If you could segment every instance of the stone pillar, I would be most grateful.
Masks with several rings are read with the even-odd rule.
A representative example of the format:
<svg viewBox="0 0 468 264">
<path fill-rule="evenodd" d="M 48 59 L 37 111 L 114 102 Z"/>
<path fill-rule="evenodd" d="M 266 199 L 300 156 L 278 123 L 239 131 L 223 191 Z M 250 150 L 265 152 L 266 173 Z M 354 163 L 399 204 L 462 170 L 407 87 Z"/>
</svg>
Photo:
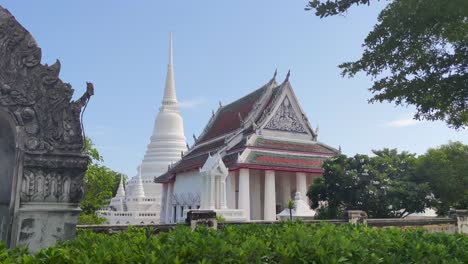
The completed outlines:
<svg viewBox="0 0 468 264">
<path fill-rule="evenodd" d="M 457 220 L 457 232 L 461 234 L 468 234 L 468 210 L 452 210 L 449 212 L 449 216 L 452 218 Z"/>
<path fill-rule="evenodd" d="M 306 174 L 302 172 L 297 172 L 296 175 L 296 192 L 300 192 L 301 194 L 301 199 L 307 202 L 308 204 L 307 193 L 307 187 L 306 178 Z"/>
<path fill-rule="evenodd" d="M 195 230 L 197 226 L 202 225 L 203 225 L 216 230 L 218 225 L 216 217 L 216 212 L 211 210 L 199 210 L 195 211 L 191 211 L 187 213 L 186 224 L 190 225 L 193 231 L 194 230 Z"/>
<path fill-rule="evenodd" d="M 348 210 L 344 212 L 346 220 L 350 223 L 353 224 L 367 224 L 367 219 L 368 217 L 366 212 L 361 210 Z"/>
<path fill-rule="evenodd" d="M 81 115 L 94 92 L 94 87 L 92 83 L 87 84 L 85 93 L 81 96 L 73 96 L 76 100 L 71 100 L 74 89 L 58 78 L 60 74 L 60 62 L 49 66 L 40 63 L 40 49 L 28 31 L 16 21 L 9 11 L 0 6 L 0 27 L 2 31 L 0 42 L 2 49 L 0 60 L 0 88 L 8 92 L 2 92 L 0 103 L 0 240 L 8 247 L 28 246 L 29 252 L 36 252 L 43 248 L 53 246 L 58 242 L 75 238 L 77 221 L 81 211 L 79 204 L 83 197 L 82 183 L 89 160 L 83 151 L 84 147 Z"/>
<path fill-rule="evenodd" d="M 272 170 L 268 170 L 266 171 L 265 172 L 265 181 L 264 202 L 264 220 L 273 221 L 277 220 L 276 219 L 276 202 L 275 181 L 275 172 Z"/>
<path fill-rule="evenodd" d="M 239 170 L 239 198 L 238 205 L 239 209 L 244 209 L 245 216 L 247 221 L 250 221 L 250 182 L 249 169 L 248 169 L 243 168 Z"/>
</svg>

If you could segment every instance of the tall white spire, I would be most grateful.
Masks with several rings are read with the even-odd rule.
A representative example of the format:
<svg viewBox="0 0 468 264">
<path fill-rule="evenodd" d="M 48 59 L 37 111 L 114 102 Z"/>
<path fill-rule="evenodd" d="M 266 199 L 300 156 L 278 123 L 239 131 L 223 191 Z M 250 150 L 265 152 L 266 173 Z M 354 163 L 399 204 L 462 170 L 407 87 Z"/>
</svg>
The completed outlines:
<svg viewBox="0 0 468 264">
<path fill-rule="evenodd" d="M 117 192 L 115 196 L 115 198 L 120 198 L 125 197 L 125 192 L 123 184 L 123 175 L 121 175 L 121 177 L 119 185 Z"/>
<path fill-rule="evenodd" d="M 177 101 L 175 87 L 174 73 L 173 66 L 173 62 L 172 41 L 172 31 L 170 34 L 169 59 L 166 77 L 166 81 L 163 100 L 162 102 L 163 106 L 172 105 L 177 104 Z"/>
<path fill-rule="evenodd" d="M 174 77 L 172 39 L 172 34 L 171 32 L 169 43 L 169 51 L 166 80 L 165 84 L 163 97 L 161 106 L 155 120 L 153 132 L 143 160 L 141 164 L 141 172 L 140 174 L 144 181 L 144 188 L 146 196 L 159 195 L 160 188 L 152 190 L 151 185 L 157 185 L 156 183 L 152 183 L 155 178 L 166 172 L 169 164 L 177 162 L 181 157 L 180 153 L 186 151 L 186 139 L 184 133 L 183 120 L 179 110 L 176 94 Z"/>
</svg>

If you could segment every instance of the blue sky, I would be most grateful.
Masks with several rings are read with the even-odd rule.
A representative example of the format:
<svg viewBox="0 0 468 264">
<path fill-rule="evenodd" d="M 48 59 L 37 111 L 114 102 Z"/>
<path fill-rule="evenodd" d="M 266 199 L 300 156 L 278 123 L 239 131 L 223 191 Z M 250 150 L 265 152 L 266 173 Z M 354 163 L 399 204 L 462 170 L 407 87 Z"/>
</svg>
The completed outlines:
<svg viewBox="0 0 468 264">
<path fill-rule="evenodd" d="M 266 83 L 278 68 L 278 82 L 282 80 L 291 68 L 291 83 L 313 127 L 320 125 L 319 141 L 335 147 L 341 146 L 344 153 L 350 155 L 361 153 L 370 154 L 371 150 L 386 147 L 423 154 L 428 148 L 456 140 L 468 143 L 468 132 L 448 129 L 443 122 L 420 122 L 412 120 L 413 107 L 396 107 L 391 104 L 367 104 L 371 79 L 362 74 L 352 79 L 341 77 L 337 64 L 357 59 L 361 53 L 363 40 L 376 22 L 377 15 L 385 3 L 375 3 L 369 7 L 353 8 L 347 15 L 321 19 L 304 10 L 307 1 L 250 0 L 226 1 L 135 1 L 111 0 L 51 1 L 1 0 L 0 4 L 8 9 L 33 35 L 42 49 L 44 63 L 52 64 L 57 58 L 62 62 L 61 79 L 74 85 L 76 99 L 85 91 L 85 81 L 93 81 L 96 90 L 84 116 L 86 135 L 91 137 L 109 167 L 133 177 L 136 173 L 136 167 L 142 159 L 152 131 L 154 119 L 162 98 L 166 72 L 169 32 L 174 32 L 174 62 L 177 93 L 182 109 L 187 140 L 192 143 L 192 134 L 199 135 L 211 114 L 211 109 L 216 109 L 219 101 L 229 103 Z"/>
</svg>

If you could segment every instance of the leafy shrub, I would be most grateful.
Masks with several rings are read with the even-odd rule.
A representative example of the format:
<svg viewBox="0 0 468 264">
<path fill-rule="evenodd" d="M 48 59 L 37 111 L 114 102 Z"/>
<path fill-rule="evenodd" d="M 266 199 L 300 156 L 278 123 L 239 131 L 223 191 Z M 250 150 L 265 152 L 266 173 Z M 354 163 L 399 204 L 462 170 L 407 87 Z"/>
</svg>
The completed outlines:
<svg viewBox="0 0 468 264">
<path fill-rule="evenodd" d="M 131 228 L 127 231 L 112 235 L 98 234 L 88 231 L 80 232 L 78 238 L 41 251 L 35 255 L 28 255 L 22 248 L 11 251 L 0 248 L 0 263 L 393 263 L 468 263 L 468 235 L 431 234 L 422 230 L 378 229 L 363 226 L 322 224 L 310 225 L 288 221 L 272 225 L 226 225 L 224 229 L 217 231 L 200 227 L 193 233 L 189 227 L 181 226 L 170 232 L 151 236 L 152 230 Z"/>
<path fill-rule="evenodd" d="M 94 213 L 89 214 L 81 213 L 78 220 L 78 224 L 83 225 L 93 225 L 104 224 L 108 223 L 106 219 L 97 215 Z"/>
</svg>

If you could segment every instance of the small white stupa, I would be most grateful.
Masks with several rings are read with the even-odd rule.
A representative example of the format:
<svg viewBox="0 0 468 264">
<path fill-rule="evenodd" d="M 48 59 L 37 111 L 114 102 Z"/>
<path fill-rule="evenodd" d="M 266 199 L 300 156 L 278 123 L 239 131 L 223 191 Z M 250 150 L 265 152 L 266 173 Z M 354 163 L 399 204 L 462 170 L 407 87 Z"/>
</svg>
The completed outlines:
<svg viewBox="0 0 468 264">
<path fill-rule="evenodd" d="M 284 209 L 281 213 L 277 215 L 280 219 L 281 220 L 289 220 L 292 214 L 292 219 L 312 220 L 314 217 L 316 213 L 315 211 L 311 209 L 307 202 L 302 199 L 301 200 L 301 195 L 300 191 L 295 193 L 294 203 L 295 207 L 291 210 L 291 214 L 288 208 Z"/>
<path fill-rule="evenodd" d="M 138 167 L 138 174 L 128 181 L 125 191 L 122 183 L 115 197 L 111 201 L 109 210 L 99 211 L 99 214 L 105 217 L 110 224 L 155 224 L 160 222 L 160 215 L 162 192 L 162 184 L 154 182 L 154 178 L 159 176 L 167 171 L 169 165 L 174 163 L 181 158 L 181 154 L 187 150 L 182 117 L 179 108 L 176 96 L 173 65 L 172 44 L 172 32 L 170 36 L 169 58 L 163 99 L 155 120 L 153 132 L 142 162 Z"/>
</svg>

